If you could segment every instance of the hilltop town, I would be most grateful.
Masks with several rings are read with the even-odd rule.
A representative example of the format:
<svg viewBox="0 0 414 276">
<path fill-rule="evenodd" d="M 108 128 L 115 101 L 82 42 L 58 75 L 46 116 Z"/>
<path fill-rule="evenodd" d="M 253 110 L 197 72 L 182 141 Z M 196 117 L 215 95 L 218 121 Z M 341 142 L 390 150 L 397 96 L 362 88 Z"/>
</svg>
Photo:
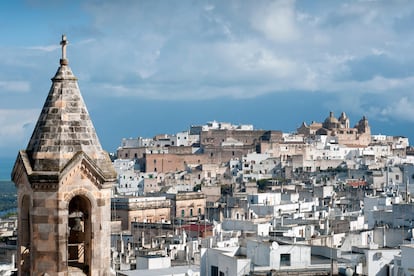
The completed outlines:
<svg viewBox="0 0 414 276">
<path fill-rule="evenodd" d="M 149 275 L 400 275 L 411 266 L 414 252 L 413 231 L 414 209 L 411 196 L 414 185 L 414 153 L 406 137 L 371 134 L 367 118 L 363 117 L 352 128 L 349 119 L 343 111 L 337 119 L 332 112 L 321 122 L 302 123 L 293 134 L 275 130 L 258 130 L 252 125 L 238 125 L 213 121 L 203 125 L 193 125 L 187 130 L 172 134 L 157 135 L 152 138 L 124 138 L 112 159 L 117 175 L 111 198 L 111 266 L 118 275 L 138 275 L 144 272 Z M 15 260 L 17 220 L 13 217 L 2 220 L 2 263 Z M 13 271 L 12 264 L 3 271 Z"/>
<path fill-rule="evenodd" d="M 1 220 L 0 275 L 176 275 L 188 276 L 273 275 L 410 275 L 414 269 L 414 205 L 412 196 L 414 184 L 414 151 L 406 137 L 372 134 L 368 119 L 364 116 L 352 127 L 350 119 L 343 111 L 337 118 L 332 111 L 322 122 L 302 123 L 294 134 L 275 130 L 260 130 L 251 125 L 236 125 L 214 121 L 170 135 L 164 134 L 149 138 L 123 138 L 116 154 L 111 156 L 102 148 L 66 55 L 67 38 L 64 34 L 60 43 L 62 55 L 40 115 L 26 149 L 19 151 L 11 175 L 17 190 L 18 216 Z"/>
<path fill-rule="evenodd" d="M 406 137 L 372 134 L 367 118 L 363 116 L 352 128 L 349 117 L 343 112 L 337 119 L 332 112 L 321 122 L 302 123 L 294 134 L 273 130 L 257 130 L 251 125 L 237 125 L 213 121 L 204 125 L 190 126 L 189 130 L 170 135 L 158 135 L 152 138 L 123 138 L 115 156 L 114 164 L 118 177 L 112 200 L 112 209 L 113 237 L 117 245 L 113 262 L 120 275 L 139 275 L 132 272 L 147 269 L 165 275 L 162 269 L 179 268 L 183 265 L 191 266 L 192 272 L 202 275 L 347 275 L 399 275 L 411 265 L 414 251 L 413 232 L 414 206 L 410 197 L 414 184 L 414 156 Z"/>
</svg>

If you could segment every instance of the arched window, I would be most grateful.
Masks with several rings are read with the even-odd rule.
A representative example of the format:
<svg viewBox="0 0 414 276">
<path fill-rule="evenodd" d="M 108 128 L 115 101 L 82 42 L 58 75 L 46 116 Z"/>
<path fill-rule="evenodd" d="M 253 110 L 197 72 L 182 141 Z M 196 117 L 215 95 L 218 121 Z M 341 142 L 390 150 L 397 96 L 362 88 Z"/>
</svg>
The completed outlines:
<svg viewBox="0 0 414 276">
<path fill-rule="evenodd" d="M 82 196 L 75 196 L 69 201 L 68 220 L 69 231 L 68 240 L 68 253 L 67 257 L 68 265 L 80 268 L 85 272 L 88 271 L 91 264 L 92 255 L 91 254 L 92 225 L 90 213 L 91 213 L 91 205 L 88 199 Z"/>
<path fill-rule="evenodd" d="M 30 209 L 31 211 L 30 196 L 24 196 L 22 200 L 20 213 L 21 227 L 20 232 L 20 236 L 21 240 L 19 241 L 20 249 L 21 266 L 20 267 L 22 274 L 26 275 L 30 275 L 31 261 L 31 233 L 30 228 L 31 230 Z"/>
</svg>

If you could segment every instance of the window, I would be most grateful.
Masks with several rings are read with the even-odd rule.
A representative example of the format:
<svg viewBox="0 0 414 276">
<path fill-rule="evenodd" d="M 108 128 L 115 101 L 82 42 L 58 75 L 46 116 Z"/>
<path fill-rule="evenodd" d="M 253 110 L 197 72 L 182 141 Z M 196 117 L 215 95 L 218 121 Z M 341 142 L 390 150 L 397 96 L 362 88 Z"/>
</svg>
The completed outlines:
<svg viewBox="0 0 414 276">
<path fill-rule="evenodd" d="M 218 272 L 219 274 L 218 267 L 216 266 L 211 266 L 211 276 L 219 276 L 219 275 Z"/>
<path fill-rule="evenodd" d="M 289 266 L 291 265 L 290 260 L 290 256 L 291 258 L 290 254 L 281 254 L 280 257 L 280 265 L 283 266 Z"/>
<path fill-rule="evenodd" d="M 181 217 L 184 217 L 185 215 L 185 210 L 181 210 Z"/>
<path fill-rule="evenodd" d="M 190 217 L 193 217 L 193 209 L 191 207 L 190 212 Z"/>
<path fill-rule="evenodd" d="M 198 215 L 201 215 L 201 208 L 198 208 Z"/>
</svg>

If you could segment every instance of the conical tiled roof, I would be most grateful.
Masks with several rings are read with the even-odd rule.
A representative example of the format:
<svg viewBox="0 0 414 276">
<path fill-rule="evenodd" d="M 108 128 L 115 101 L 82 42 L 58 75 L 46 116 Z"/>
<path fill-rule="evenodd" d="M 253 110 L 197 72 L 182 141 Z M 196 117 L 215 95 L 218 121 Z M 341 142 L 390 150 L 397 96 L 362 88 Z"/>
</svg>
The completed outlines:
<svg viewBox="0 0 414 276">
<path fill-rule="evenodd" d="M 105 167 L 110 166 L 110 161 L 107 153 L 103 151 L 78 86 L 77 79 L 73 74 L 69 66 L 66 57 L 66 37 L 62 36 L 62 58 L 60 61 L 60 66 L 52 80 L 52 85 L 38 120 L 26 150 L 28 156 L 31 164 L 34 171 L 61 171 L 77 152 L 83 151 L 92 160 L 105 171 Z"/>
</svg>

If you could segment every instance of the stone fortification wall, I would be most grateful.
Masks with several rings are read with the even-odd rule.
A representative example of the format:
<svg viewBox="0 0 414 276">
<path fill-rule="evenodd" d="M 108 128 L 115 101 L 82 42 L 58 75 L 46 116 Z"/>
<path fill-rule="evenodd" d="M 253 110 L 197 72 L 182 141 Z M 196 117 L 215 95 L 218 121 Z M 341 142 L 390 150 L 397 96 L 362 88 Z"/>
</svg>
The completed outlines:
<svg viewBox="0 0 414 276">
<path fill-rule="evenodd" d="M 227 146 L 223 147 L 217 146 L 210 146 L 210 145 L 203 148 L 204 155 L 206 155 L 209 159 L 211 164 L 212 163 L 219 164 L 224 162 L 228 162 L 229 160 L 233 158 L 237 158 L 241 159 L 242 157 L 248 153 L 256 152 L 256 145 L 233 146 Z"/>
<path fill-rule="evenodd" d="M 170 146 L 168 149 L 168 153 L 173 154 L 192 154 L 193 152 L 193 147 L 189 146 Z"/>
<path fill-rule="evenodd" d="M 203 146 L 219 146 L 229 138 L 231 138 L 245 145 L 252 145 L 257 143 L 266 132 L 265 130 L 239 130 L 217 129 L 212 129 L 207 131 L 202 131 L 200 135 L 200 144 Z"/>
<path fill-rule="evenodd" d="M 274 142 L 262 141 L 259 146 L 259 152 L 262 153 L 267 153 L 271 155 L 269 156 L 276 157 L 282 157 L 286 158 L 287 156 L 298 155 L 303 155 L 306 144 L 303 142 L 290 142 L 286 143 Z"/>
<path fill-rule="evenodd" d="M 203 149 L 204 153 L 200 154 L 147 154 L 144 159 L 145 167 L 145 172 L 155 172 L 162 173 L 180 171 L 184 171 L 189 166 L 208 164 L 221 164 L 227 162 L 234 158 L 241 158 L 248 153 L 255 152 L 257 147 L 254 145 L 249 145 L 247 146 L 229 146 L 223 147 L 217 146 L 208 146 Z"/>
<path fill-rule="evenodd" d="M 184 171 L 188 164 L 199 164 L 208 163 L 208 157 L 205 155 L 201 155 L 187 154 L 183 155 L 173 154 L 150 154 L 145 157 L 146 168 L 146 172 L 155 172 L 162 173 L 180 171 Z"/>
<path fill-rule="evenodd" d="M 135 148 L 118 148 L 117 153 L 117 157 L 120 158 L 124 159 L 143 158 L 148 149 L 147 147 L 137 147 Z"/>
</svg>

